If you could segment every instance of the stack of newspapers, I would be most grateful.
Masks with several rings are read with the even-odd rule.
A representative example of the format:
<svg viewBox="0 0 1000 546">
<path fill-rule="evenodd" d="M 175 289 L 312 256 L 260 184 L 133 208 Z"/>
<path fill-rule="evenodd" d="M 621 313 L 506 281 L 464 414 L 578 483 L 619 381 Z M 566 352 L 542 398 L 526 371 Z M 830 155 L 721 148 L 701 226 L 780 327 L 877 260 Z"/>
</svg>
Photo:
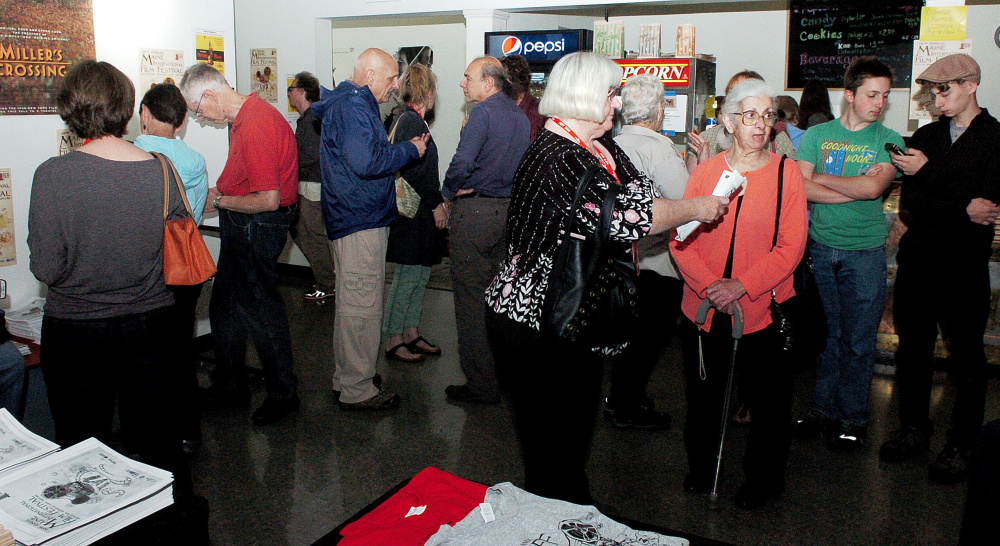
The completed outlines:
<svg viewBox="0 0 1000 546">
<path fill-rule="evenodd" d="M 173 474 L 124 457 L 92 437 L 60 452 L 58 446 L 28 431 L 4 409 L 0 409 L 0 525 L 12 531 L 18 545 L 86 545 L 111 534 L 173 503 Z"/>
<path fill-rule="evenodd" d="M 26 305 L 17 309 L 11 310 L 6 312 L 6 321 L 8 330 L 11 334 L 32 340 L 39 344 L 41 339 L 41 330 L 44 313 L 45 298 L 34 298 Z"/>
</svg>

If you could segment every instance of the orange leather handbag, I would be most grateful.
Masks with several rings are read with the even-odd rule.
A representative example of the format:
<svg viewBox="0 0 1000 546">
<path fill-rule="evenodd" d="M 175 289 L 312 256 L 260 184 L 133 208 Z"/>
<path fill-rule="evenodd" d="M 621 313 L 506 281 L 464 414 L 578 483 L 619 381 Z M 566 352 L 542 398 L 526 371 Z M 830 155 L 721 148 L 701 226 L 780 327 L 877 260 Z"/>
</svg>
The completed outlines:
<svg viewBox="0 0 1000 546">
<path fill-rule="evenodd" d="M 160 161 L 163 168 L 164 192 L 163 216 L 164 220 L 163 263 L 164 280 L 167 285 L 199 285 L 215 275 L 217 269 L 214 261 L 191 214 L 191 208 L 176 168 L 168 158 L 159 153 L 151 152 Z M 188 215 L 187 217 L 167 221 L 169 195 L 169 176 L 168 172 L 172 174 Z"/>
</svg>

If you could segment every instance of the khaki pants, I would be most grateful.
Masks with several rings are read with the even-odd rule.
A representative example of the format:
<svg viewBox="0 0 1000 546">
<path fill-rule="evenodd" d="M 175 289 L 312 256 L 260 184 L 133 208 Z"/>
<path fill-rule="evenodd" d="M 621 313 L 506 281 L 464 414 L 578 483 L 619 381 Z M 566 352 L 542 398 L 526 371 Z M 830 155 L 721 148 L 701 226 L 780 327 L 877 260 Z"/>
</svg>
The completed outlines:
<svg viewBox="0 0 1000 546">
<path fill-rule="evenodd" d="M 375 396 L 379 391 L 372 383 L 379 355 L 385 279 L 385 259 L 389 228 L 384 227 L 360 231 L 330 242 L 336 270 L 336 304 L 333 343 L 333 348 L 336 368 L 333 377 L 333 389 L 341 391 L 340 401 L 347 403 L 357 403 Z"/>
</svg>

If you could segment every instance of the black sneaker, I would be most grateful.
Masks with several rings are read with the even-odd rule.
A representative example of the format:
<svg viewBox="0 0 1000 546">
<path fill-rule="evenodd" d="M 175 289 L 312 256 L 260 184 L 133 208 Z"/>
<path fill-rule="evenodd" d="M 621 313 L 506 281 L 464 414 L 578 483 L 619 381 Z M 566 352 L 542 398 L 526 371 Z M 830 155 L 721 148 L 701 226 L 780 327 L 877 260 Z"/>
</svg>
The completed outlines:
<svg viewBox="0 0 1000 546">
<path fill-rule="evenodd" d="M 962 450 L 955 446 L 950 444 L 946 444 L 945 448 L 939 453 L 934 463 L 930 464 L 928 477 L 932 482 L 949 485 L 958 483 L 966 479 L 969 453 L 965 450 Z"/>
<path fill-rule="evenodd" d="M 445 390 L 446 398 L 452 401 L 463 402 L 487 405 L 492 405 L 499 404 L 501 400 L 499 395 L 488 395 L 477 393 L 469 389 L 468 385 L 448 385 Z"/>
<path fill-rule="evenodd" d="M 820 436 L 824 429 L 829 428 L 834 421 L 828 418 L 818 411 L 813 410 L 804 417 L 793 422 L 791 426 L 791 436 L 795 439 L 812 439 Z"/>
<path fill-rule="evenodd" d="M 377 373 L 373 377 L 372 382 L 376 389 L 381 389 L 382 383 L 382 376 Z M 341 394 L 341 390 L 332 390 L 335 400 L 339 401 Z"/>
<path fill-rule="evenodd" d="M 671 416 L 665 412 L 656 411 L 653 401 L 647 401 L 641 404 L 629 406 L 623 405 L 613 405 L 607 397 L 605 403 L 604 415 L 609 419 L 612 425 L 618 428 L 628 428 L 642 430 L 664 430 L 669 429 L 671 422 Z"/>
<path fill-rule="evenodd" d="M 928 449 L 930 435 L 928 431 L 912 426 L 905 426 L 892 433 L 887 441 L 881 445 L 879 455 L 882 462 L 899 462 L 910 458 Z"/>
<path fill-rule="evenodd" d="M 846 421 L 841 421 L 826 440 L 826 447 L 832 451 L 839 452 L 851 452 L 858 451 L 864 446 L 867 434 L 867 426 L 853 424 Z"/>
<path fill-rule="evenodd" d="M 304 299 L 310 301 L 322 301 L 334 297 L 335 293 L 334 289 L 330 289 L 327 291 L 320 290 L 317 285 L 313 285 L 312 291 L 303 294 Z"/>
<path fill-rule="evenodd" d="M 289 398 L 274 398 L 269 396 L 265 400 L 251 415 L 251 420 L 254 425 L 261 426 L 272 424 L 278 422 L 290 413 L 297 411 L 300 406 L 300 399 L 296 394 Z"/>
<path fill-rule="evenodd" d="M 396 408 L 401 403 L 401 397 L 397 394 L 386 391 L 379 390 L 377 394 L 366 400 L 355 403 L 346 403 L 338 400 L 338 405 L 342 411 L 378 411 Z"/>
</svg>

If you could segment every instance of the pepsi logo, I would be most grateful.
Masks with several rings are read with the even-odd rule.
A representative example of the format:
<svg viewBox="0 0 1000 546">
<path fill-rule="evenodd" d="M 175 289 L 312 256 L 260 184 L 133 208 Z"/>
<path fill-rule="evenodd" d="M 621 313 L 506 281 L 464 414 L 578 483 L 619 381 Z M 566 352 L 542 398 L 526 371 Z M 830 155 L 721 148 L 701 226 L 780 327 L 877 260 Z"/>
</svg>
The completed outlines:
<svg viewBox="0 0 1000 546">
<path fill-rule="evenodd" d="M 509 36 L 503 41 L 502 46 L 502 52 L 504 56 L 507 56 L 521 53 L 522 49 L 522 43 L 517 37 L 513 36 Z"/>
</svg>

